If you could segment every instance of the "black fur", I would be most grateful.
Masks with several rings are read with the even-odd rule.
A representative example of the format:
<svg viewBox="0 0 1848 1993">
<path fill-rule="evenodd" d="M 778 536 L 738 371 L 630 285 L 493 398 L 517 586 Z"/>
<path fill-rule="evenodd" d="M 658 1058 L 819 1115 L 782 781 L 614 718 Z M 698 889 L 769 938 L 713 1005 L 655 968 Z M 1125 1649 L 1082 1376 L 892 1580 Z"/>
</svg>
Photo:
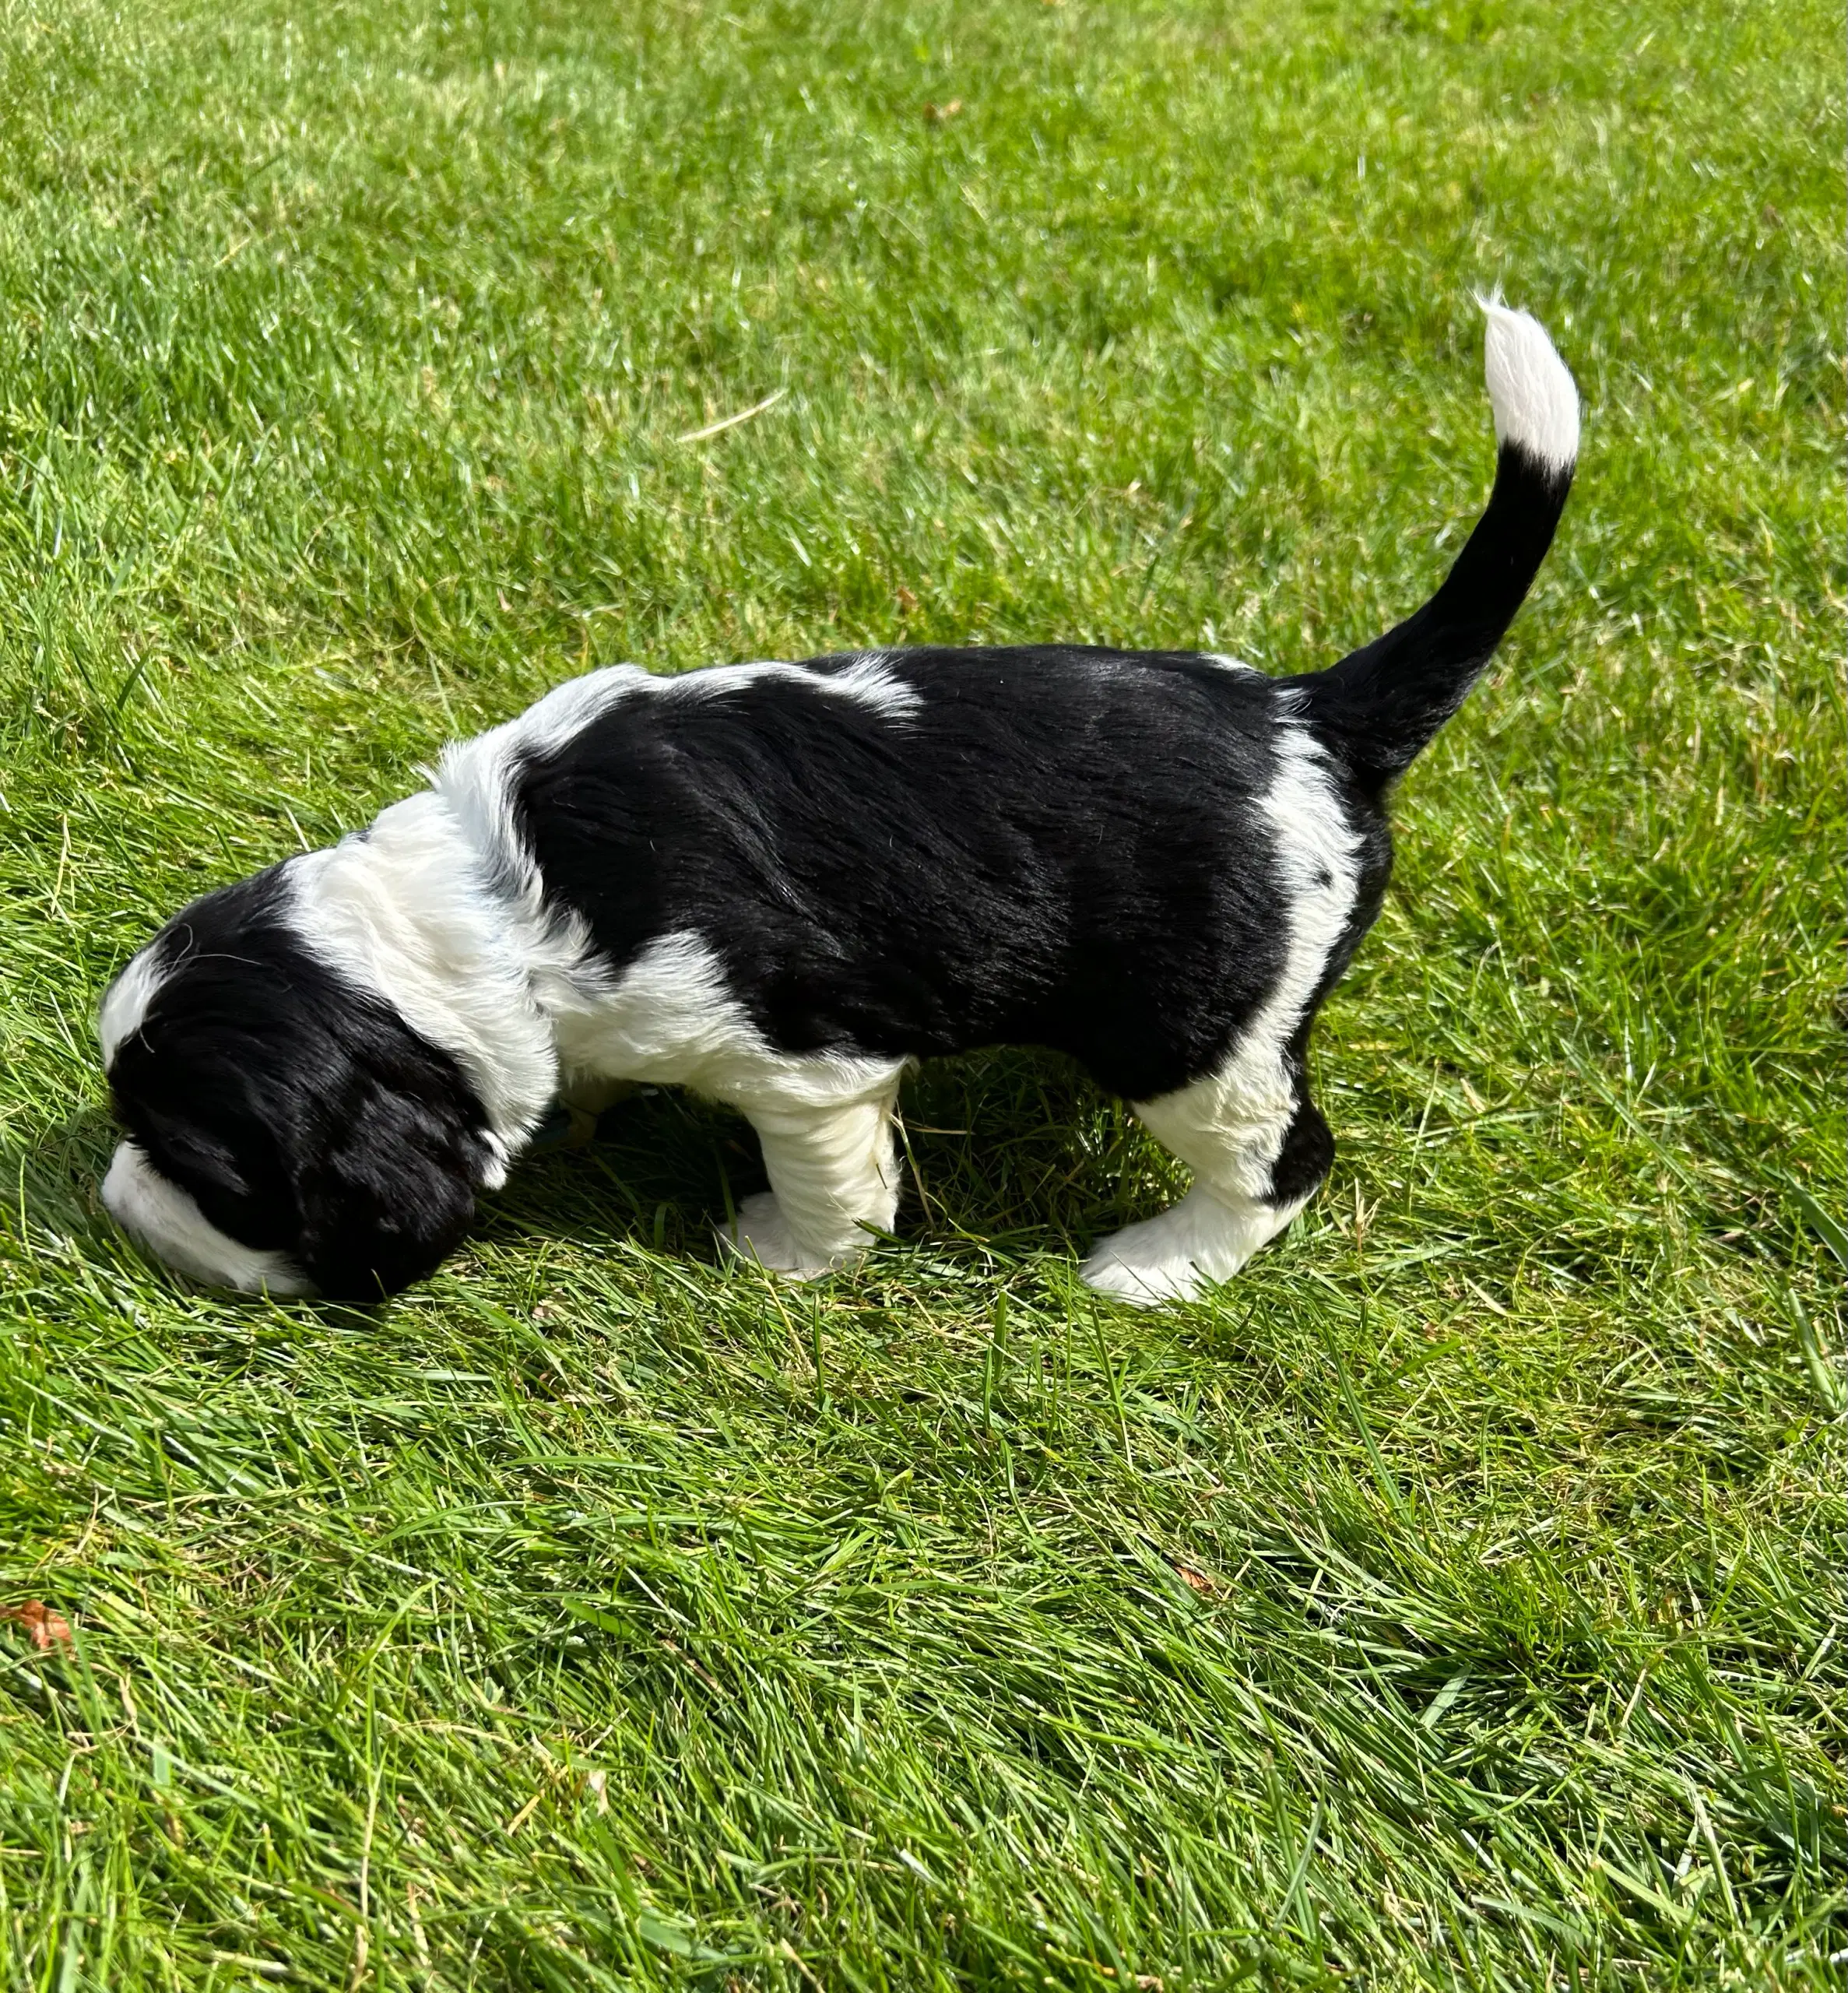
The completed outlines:
<svg viewBox="0 0 1848 1993">
<path fill-rule="evenodd" d="M 167 924 L 156 943 L 164 975 L 139 1028 L 118 1048 L 109 1074 L 117 1114 L 159 1171 L 191 1194 L 211 1224 L 248 1246 L 287 1254 L 330 1299 L 373 1302 L 427 1274 L 458 1243 L 474 1215 L 476 1186 L 488 1159 L 481 1106 L 455 1061 L 304 949 L 283 918 L 285 893 L 277 867 L 199 900 Z"/>
<path fill-rule="evenodd" d="M 1553 473 L 1515 444 L 1498 451 L 1497 473 L 1488 506 L 1439 591 L 1408 618 L 1326 670 L 1285 681 L 1297 689 L 1308 722 L 1361 781 L 1377 793 L 1404 771 L 1458 708 L 1490 659 L 1525 596 L 1551 543 L 1571 487 L 1572 472 Z"/>
<path fill-rule="evenodd" d="M 1040 1043 L 1073 1054 L 1109 1089 L 1134 1099 L 1165 1092 L 1210 1070 L 1278 973 L 1284 905 L 1253 802 L 1270 782 L 1279 687 L 1265 677 L 1189 655 L 1027 647 L 888 653 L 891 675 L 922 695 L 916 712 L 901 722 L 785 676 L 624 698 L 560 750 L 528 762 L 515 780 L 515 817 L 553 901 L 583 918 L 602 956 L 619 968 L 663 931 L 690 927 L 711 942 L 761 1030 L 778 1049 L 929 1056 L 996 1042 Z M 831 656 L 811 667 L 825 673 L 856 661 Z"/>
<path fill-rule="evenodd" d="M 1105 1088 L 1134 1100 L 1165 1093 L 1210 1071 L 1272 984 L 1279 966 L 1283 904 L 1255 802 L 1269 785 L 1279 722 L 1301 719 L 1329 753 L 1361 848 L 1357 904 L 1316 1001 L 1339 979 L 1379 910 L 1392 859 L 1382 793 L 1460 704 L 1505 632 L 1550 543 L 1571 483 L 1512 445 L 1502 448 L 1488 505 L 1442 585 L 1413 617 L 1328 671 L 1275 681 L 1190 654 L 1046 646 L 881 653 L 880 663 L 921 700 L 902 722 L 786 675 L 620 700 L 561 747 L 527 761 L 514 780 L 515 817 L 553 902 L 579 916 L 613 970 L 669 929 L 692 928 L 714 944 L 761 1031 L 782 1051 L 843 1050 L 923 1057 L 998 1042 L 1039 1042 L 1077 1056 Z M 841 655 L 812 661 L 824 673 L 859 662 Z"/>
</svg>

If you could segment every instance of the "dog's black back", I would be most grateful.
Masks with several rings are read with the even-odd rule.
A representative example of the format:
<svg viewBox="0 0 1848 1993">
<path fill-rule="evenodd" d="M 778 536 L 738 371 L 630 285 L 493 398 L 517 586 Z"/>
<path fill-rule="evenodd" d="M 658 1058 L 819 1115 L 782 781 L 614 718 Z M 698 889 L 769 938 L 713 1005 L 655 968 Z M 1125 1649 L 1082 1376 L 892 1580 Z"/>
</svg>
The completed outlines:
<svg viewBox="0 0 1848 1993">
<path fill-rule="evenodd" d="M 1168 1092 L 1207 1071 L 1277 979 L 1286 930 L 1270 828 L 1256 806 L 1272 782 L 1278 729 L 1294 723 L 1280 685 L 1245 667 L 1192 654 L 1038 646 L 877 653 L 879 670 L 915 698 L 898 719 L 877 703 L 837 696 L 797 671 L 703 684 L 706 673 L 617 701 L 570 740 L 511 772 L 517 824 L 552 902 L 583 919 L 600 956 L 617 973 L 665 931 L 690 927 L 712 945 L 757 1027 L 779 1050 L 929 1056 L 996 1042 L 1037 1042 L 1073 1054 L 1109 1089 L 1134 1099 Z M 1390 859 L 1383 813 L 1371 807 L 1353 942 L 1374 916 Z M 817 659 L 803 670 L 822 677 L 868 662 L 859 654 Z"/>
</svg>

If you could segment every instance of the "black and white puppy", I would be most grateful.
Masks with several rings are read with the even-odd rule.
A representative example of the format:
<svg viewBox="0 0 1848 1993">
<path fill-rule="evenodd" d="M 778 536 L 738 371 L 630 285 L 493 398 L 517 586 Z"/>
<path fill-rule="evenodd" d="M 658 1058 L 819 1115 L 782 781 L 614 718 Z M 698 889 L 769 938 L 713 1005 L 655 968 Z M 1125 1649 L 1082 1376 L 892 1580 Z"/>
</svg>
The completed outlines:
<svg viewBox="0 0 1848 1993">
<path fill-rule="evenodd" d="M 562 684 L 516 719 L 447 750 L 429 787 L 332 849 L 295 857 L 195 902 L 135 957 L 104 998 L 98 1030 L 123 1140 L 102 1189 L 112 1215 L 175 1268 L 232 1288 L 374 1299 L 427 1274 L 453 1247 L 557 1099 L 618 1079 L 686 1085 L 740 1109 L 759 1132 L 771 1190 L 745 1201 L 732 1243 L 775 1271 L 804 1277 L 851 1263 L 895 1217 L 895 1096 L 911 1061 L 1004 1042 L 1070 1053 L 1194 1174 L 1174 1207 L 1103 1240 L 1083 1267 L 1092 1285 L 1137 1302 L 1186 1296 L 1233 1274 L 1299 1211 L 1330 1169 L 1333 1141 L 1307 1089 L 1305 1050 L 1313 1017 L 1378 912 L 1391 861 L 1385 792 L 1466 696 L 1530 587 L 1564 506 L 1576 457 L 1579 408 L 1572 378 L 1531 317 L 1488 306 L 1485 364 L 1500 452 L 1489 504 L 1442 587 L 1410 620 L 1323 672 L 1275 679 L 1217 656 L 1053 646 L 879 652 L 712 669 L 669 679 L 621 665 Z"/>
</svg>

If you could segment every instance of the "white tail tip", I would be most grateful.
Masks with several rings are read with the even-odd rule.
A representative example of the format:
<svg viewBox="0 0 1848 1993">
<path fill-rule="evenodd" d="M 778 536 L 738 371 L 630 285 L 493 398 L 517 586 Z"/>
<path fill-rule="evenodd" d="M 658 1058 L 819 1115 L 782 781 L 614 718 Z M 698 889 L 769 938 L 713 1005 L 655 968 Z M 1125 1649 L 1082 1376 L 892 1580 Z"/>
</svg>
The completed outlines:
<svg viewBox="0 0 1848 1993">
<path fill-rule="evenodd" d="M 1555 475 L 1569 472 L 1576 462 L 1579 437 L 1579 402 L 1572 378 L 1540 323 L 1525 311 L 1512 310 L 1492 300 L 1478 299 L 1485 317 L 1485 374 L 1498 444 L 1516 445 Z"/>
</svg>

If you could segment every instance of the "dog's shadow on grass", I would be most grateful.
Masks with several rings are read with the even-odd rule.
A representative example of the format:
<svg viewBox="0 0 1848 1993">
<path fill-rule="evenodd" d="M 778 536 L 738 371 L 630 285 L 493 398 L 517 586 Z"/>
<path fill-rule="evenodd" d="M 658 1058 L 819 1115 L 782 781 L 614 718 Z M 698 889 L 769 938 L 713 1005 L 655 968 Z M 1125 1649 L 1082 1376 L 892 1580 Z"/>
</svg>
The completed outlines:
<svg viewBox="0 0 1848 1993">
<path fill-rule="evenodd" d="M 583 1147 L 531 1152 L 517 1165 L 504 1189 L 480 1199 L 475 1236 L 501 1246 L 559 1240 L 589 1244 L 628 1239 L 669 1254 L 711 1257 L 715 1231 L 729 1205 L 764 1186 L 766 1180 L 754 1137 L 747 1123 L 729 1110 L 673 1089 L 643 1088 L 599 1116 L 594 1139 Z"/>
<path fill-rule="evenodd" d="M 1174 1193 L 1158 1152 L 1137 1135 L 1126 1111 L 1101 1098 L 1069 1060 L 1011 1047 L 934 1063 L 909 1077 L 902 1093 L 900 1149 L 904 1187 L 896 1232 L 901 1239 L 969 1239 L 1014 1252 L 1063 1251 L 1162 1203 Z M 737 1112 L 675 1089 L 644 1088 L 600 1116 L 595 1139 L 583 1148 L 536 1153 L 517 1168 L 504 1191 L 483 1197 L 473 1236 L 503 1248 L 559 1240 L 592 1246 L 625 1239 L 666 1253 L 711 1262 L 717 1254 L 716 1232 L 737 1203 L 767 1183 L 755 1133 Z M 100 1104 L 0 1150 L 0 1209 L 20 1242 L 65 1240 L 104 1256 L 133 1252 L 102 1211 L 99 1185 L 121 1131 Z"/>
<path fill-rule="evenodd" d="M 1126 1111 L 1102 1098 L 1071 1063 L 1053 1055 L 1010 1048 L 934 1063 L 908 1078 L 901 1098 L 900 1143 L 904 1186 L 896 1230 L 900 1238 L 957 1237 L 1021 1250 L 1065 1250 L 1162 1204 L 1174 1193 L 1158 1155 L 1137 1133 Z M 586 1244 L 625 1237 L 657 1250 L 708 1260 L 715 1254 L 715 1232 L 740 1200 L 767 1185 L 756 1134 L 737 1112 L 674 1090 L 645 1088 L 600 1116 L 595 1140 L 582 1148 L 536 1155 L 516 1171 L 503 1193 L 484 1200 L 481 1236 L 497 1242 L 567 1239 Z"/>
</svg>

